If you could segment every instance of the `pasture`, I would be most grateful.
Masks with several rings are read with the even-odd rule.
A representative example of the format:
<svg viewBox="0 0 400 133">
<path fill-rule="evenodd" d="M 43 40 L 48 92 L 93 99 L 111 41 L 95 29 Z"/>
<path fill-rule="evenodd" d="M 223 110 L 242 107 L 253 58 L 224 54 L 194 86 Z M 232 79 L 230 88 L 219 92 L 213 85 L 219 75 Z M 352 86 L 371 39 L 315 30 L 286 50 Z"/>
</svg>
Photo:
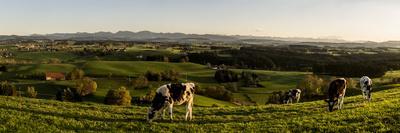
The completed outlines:
<svg viewBox="0 0 400 133">
<path fill-rule="evenodd" d="M 220 85 L 215 81 L 214 76 L 215 70 L 209 68 L 203 65 L 192 63 L 174 63 L 147 61 L 88 61 L 84 63 L 71 63 L 49 64 L 36 64 L 14 65 L 10 66 L 8 72 L 0 74 L 4 80 L 12 80 L 17 81 L 16 84 L 22 91 L 28 86 L 35 86 L 39 93 L 46 95 L 54 95 L 57 89 L 67 88 L 68 87 L 72 88 L 75 84 L 74 81 L 57 81 L 25 80 L 17 80 L 17 79 L 27 75 L 46 72 L 61 72 L 66 73 L 77 67 L 82 68 L 87 76 L 94 77 L 98 84 L 97 91 L 92 98 L 87 99 L 94 102 L 101 102 L 109 89 L 117 88 L 121 86 L 127 86 L 130 91 L 132 96 L 141 96 L 146 94 L 149 90 L 136 90 L 128 86 L 128 78 L 132 79 L 148 71 L 161 72 L 167 70 L 177 70 L 180 74 L 179 80 L 184 81 L 193 81 L 197 83 L 202 87 Z M 245 101 L 253 101 L 259 104 L 264 104 L 272 91 L 290 89 L 295 87 L 298 81 L 302 79 L 306 75 L 311 73 L 303 72 L 288 72 L 278 71 L 256 70 L 234 69 L 235 72 L 240 73 L 243 71 L 250 71 L 260 75 L 260 83 L 265 87 L 257 88 L 241 87 L 238 91 L 234 93 L 234 98 Z M 156 89 L 159 86 L 169 82 L 150 82 L 152 89 Z M 230 106 L 233 104 L 226 104 L 230 102 L 225 102 L 213 99 L 213 101 L 216 101 L 216 105 Z M 200 103 L 200 106 L 210 106 L 213 104 L 206 104 L 203 102 L 205 104 Z M 213 98 L 207 98 L 210 100 Z"/>
<path fill-rule="evenodd" d="M 145 121 L 147 107 L 133 106 L 121 107 L 123 106 L 113 106 L 91 103 L 78 103 L 60 102 L 52 100 L 34 99 L 19 97 L 14 97 L 0 96 L 0 131 L 5 132 L 28 132 L 32 131 L 39 132 L 80 132 L 84 131 L 103 132 L 107 132 L 111 131 L 116 132 L 136 131 L 149 132 L 235 132 L 239 131 L 244 132 L 301 132 L 305 131 L 312 132 L 396 132 L 400 131 L 400 124 L 398 120 L 400 119 L 400 88 L 393 88 L 373 93 L 373 101 L 369 103 L 362 100 L 361 96 L 356 96 L 346 97 L 343 110 L 331 112 L 328 112 L 324 101 L 319 101 L 307 102 L 289 105 L 272 105 L 252 106 L 230 107 L 201 107 L 195 106 L 193 110 L 194 120 L 189 122 L 184 122 L 184 107 L 179 107 L 175 108 L 174 121 L 164 120 L 157 120 L 150 124 Z"/>
</svg>

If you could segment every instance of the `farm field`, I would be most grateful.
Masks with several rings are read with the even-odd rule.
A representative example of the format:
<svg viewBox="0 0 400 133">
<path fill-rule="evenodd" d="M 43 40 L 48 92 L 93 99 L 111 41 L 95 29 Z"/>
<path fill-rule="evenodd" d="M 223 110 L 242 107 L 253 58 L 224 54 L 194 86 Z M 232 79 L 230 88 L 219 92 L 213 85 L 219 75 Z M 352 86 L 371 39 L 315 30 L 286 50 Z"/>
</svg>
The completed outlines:
<svg viewBox="0 0 400 133">
<path fill-rule="evenodd" d="M 230 107 L 194 107 L 194 120 L 189 122 L 184 122 L 184 109 L 182 106 L 175 108 L 175 119 L 172 123 L 168 120 L 157 120 L 150 124 L 145 121 L 147 107 L 133 106 L 113 106 L 91 103 L 78 103 L 60 102 L 52 100 L 34 99 L 19 97 L 14 97 L 0 96 L 0 131 L 5 132 L 13 132 L 17 131 L 21 132 L 32 131 L 40 132 L 85 131 L 106 132 L 110 131 L 117 132 L 133 131 L 176 132 L 233 132 L 237 131 L 250 132 L 300 132 L 304 131 L 317 132 L 396 132 L 400 131 L 399 115 L 400 103 L 400 88 L 393 88 L 373 93 L 373 102 L 366 102 L 362 100 L 361 96 L 353 96 L 345 98 L 344 110 L 328 112 L 324 100 L 287 105 L 273 105 Z"/>
<path fill-rule="evenodd" d="M 175 70 L 180 72 L 180 81 L 193 81 L 197 83 L 202 87 L 218 85 L 214 78 L 215 70 L 210 69 L 203 65 L 192 63 L 172 63 L 148 61 L 88 61 L 84 63 L 72 64 L 65 63 L 57 64 L 35 64 L 17 65 L 9 67 L 9 71 L 1 74 L 3 79 L 6 80 L 18 78 L 24 75 L 47 72 L 61 72 L 66 73 L 77 67 L 82 68 L 87 76 L 93 77 L 98 84 L 97 92 L 88 100 L 95 102 L 101 102 L 109 89 L 117 88 L 121 86 L 127 86 L 131 93 L 132 96 L 141 96 L 146 94 L 149 90 L 136 90 L 128 86 L 128 78 L 134 78 L 150 70 L 150 71 L 161 72 L 167 70 Z M 290 89 L 296 87 L 297 82 L 302 79 L 306 75 L 311 73 L 304 72 L 288 72 L 278 71 L 254 70 L 234 69 L 235 72 L 240 73 L 243 71 L 248 71 L 256 73 L 260 75 L 260 83 L 265 87 L 257 88 L 252 88 L 242 87 L 235 94 L 235 98 L 247 101 L 249 100 L 254 101 L 258 104 L 265 104 L 269 94 L 273 91 Z M 46 95 L 54 95 L 58 89 L 71 88 L 75 85 L 74 81 L 52 81 L 30 80 L 17 80 L 16 85 L 20 87 L 22 91 L 28 86 L 35 86 L 39 93 Z M 159 86 L 169 82 L 151 82 L 152 86 L 151 89 L 155 89 Z M 204 105 L 200 102 L 200 106 L 209 106 L 213 104 Z M 218 103 L 229 103 L 227 102 L 219 101 Z M 230 106 L 233 104 L 222 104 L 225 105 Z M 111 73 L 111 78 L 108 77 Z"/>
</svg>

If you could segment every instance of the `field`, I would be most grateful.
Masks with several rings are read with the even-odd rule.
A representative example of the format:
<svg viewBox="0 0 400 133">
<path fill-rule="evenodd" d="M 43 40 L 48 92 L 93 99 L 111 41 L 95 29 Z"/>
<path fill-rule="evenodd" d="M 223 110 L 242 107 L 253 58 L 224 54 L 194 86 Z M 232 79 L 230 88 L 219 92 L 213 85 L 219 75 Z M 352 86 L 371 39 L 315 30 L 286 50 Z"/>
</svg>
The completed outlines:
<svg viewBox="0 0 400 133">
<path fill-rule="evenodd" d="M 5 132 L 13 132 L 17 131 L 22 132 L 33 131 L 37 132 L 84 131 L 104 132 L 111 131 L 115 132 L 130 131 L 181 132 L 256 132 L 266 131 L 275 132 L 300 132 L 304 131 L 319 132 L 361 132 L 365 131 L 378 132 L 399 132 L 400 106 L 400 88 L 394 88 L 373 93 L 373 101 L 369 103 L 362 100 L 361 96 L 346 97 L 343 110 L 331 112 L 327 112 L 326 105 L 322 100 L 288 105 L 270 105 L 254 106 L 232 107 L 194 107 L 194 120 L 189 122 L 184 122 L 184 107 L 179 107 L 175 108 L 175 119 L 173 123 L 168 120 L 157 120 L 150 124 L 145 121 L 147 107 L 133 106 L 126 107 L 105 105 L 89 103 L 73 103 L 15 97 L 0 96 L 0 131 Z"/>
<path fill-rule="evenodd" d="M 134 78 L 150 70 L 151 71 L 160 72 L 173 69 L 181 73 L 180 80 L 183 81 L 193 81 L 204 87 L 218 85 L 218 83 L 213 79 L 215 71 L 216 70 L 210 69 L 203 65 L 192 63 L 172 63 L 148 61 L 88 61 L 84 63 L 72 63 L 50 64 L 37 64 L 15 65 L 9 67 L 9 71 L 0 75 L 3 80 L 14 80 L 16 85 L 23 91 L 28 86 L 35 86 L 39 93 L 47 96 L 54 95 L 58 89 L 70 87 L 70 88 L 74 87 L 75 83 L 74 81 L 47 81 L 23 79 L 17 79 L 23 76 L 37 73 L 50 72 L 61 72 L 66 73 L 77 67 L 82 68 L 87 76 L 94 77 L 98 84 L 98 88 L 94 96 L 88 99 L 89 101 L 101 103 L 108 90 L 122 86 L 126 86 L 130 89 L 132 96 L 141 96 L 146 94 L 149 90 L 136 90 L 128 86 L 127 82 L 129 78 Z M 260 75 L 260 83 L 265 87 L 257 88 L 251 88 L 243 87 L 239 89 L 239 91 L 234 93 L 235 98 L 245 101 L 253 101 L 259 104 L 264 104 L 272 91 L 289 89 L 294 88 L 299 80 L 309 73 L 303 72 L 289 72 L 277 71 L 255 70 L 234 69 L 235 72 L 240 73 L 243 71 L 250 71 Z M 199 103 L 199 106 L 210 106 L 214 104 L 222 106 L 232 106 L 233 104 L 210 98 L 204 97 L 215 102 L 206 104 L 206 102 Z M 169 82 L 151 82 L 153 90 L 159 86 Z"/>
</svg>

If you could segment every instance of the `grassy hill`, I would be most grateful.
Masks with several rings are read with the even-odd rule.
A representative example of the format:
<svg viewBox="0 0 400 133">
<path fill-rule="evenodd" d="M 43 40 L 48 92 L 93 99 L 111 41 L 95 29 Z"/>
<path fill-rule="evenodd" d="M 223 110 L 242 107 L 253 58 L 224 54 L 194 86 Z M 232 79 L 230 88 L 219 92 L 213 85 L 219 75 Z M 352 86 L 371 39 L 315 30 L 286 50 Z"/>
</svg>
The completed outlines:
<svg viewBox="0 0 400 133">
<path fill-rule="evenodd" d="M 394 88 L 373 93 L 373 101 L 369 103 L 362 100 L 361 96 L 346 97 L 344 107 L 342 111 L 327 112 L 326 103 L 322 101 L 307 102 L 298 104 L 286 105 L 249 106 L 237 107 L 194 107 L 194 120 L 189 122 L 184 122 L 184 107 L 179 107 L 175 108 L 175 122 L 157 120 L 150 124 L 145 121 L 147 107 L 132 106 L 128 107 L 112 106 L 89 103 L 73 103 L 15 97 L 0 96 L 0 131 L 5 132 L 23 131 L 48 132 L 71 131 L 145 131 L 168 132 L 210 132 L 241 131 L 245 132 L 260 131 L 285 132 L 288 131 L 299 132 L 303 131 L 322 132 L 359 132 L 366 131 L 379 132 L 383 131 L 398 132 L 400 131 L 400 88 Z"/>
<path fill-rule="evenodd" d="M 187 80 L 197 82 L 201 87 L 220 85 L 213 79 L 215 71 L 216 70 L 210 69 L 203 65 L 192 63 L 172 63 L 148 61 L 88 61 L 84 63 L 70 64 L 31 64 L 10 66 L 8 73 L 2 73 L 0 77 L 4 80 L 8 80 L 18 78 L 22 75 L 26 75 L 43 72 L 63 72 L 65 73 L 71 71 L 73 68 L 78 67 L 82 68 L 88 76 L 95 77 L 98 84 L 98 88 L 94 98 L 89 101 L 94 101 L 101 102 L 108 90 L 113 88 L 117 88 L 121 86 L 126 86 L 130 89 L 133 96 L 138 96 L 146 94 L 149 90 L 135 90 L 127 86 L 127 82 L 128 76 L 133 78 L 148 71 L 162 72 L 163 71 L 173 69 L 181 73 L 180 79 L 183 81 Z M 235 98 L 247 101 L 250 100 L 261 104 L 265 103 L 270 92 L 278 90 L 287 90 L 295 87 L 298 81 L 300 81 L 303 77 L 310 73 L 302 72 L 287 72 L 277 71 L 255 70 L 234 69 L 237 73 L 241 73 L 243 71 L 250 71 L 260 75 L 260 83 L 265 87 L 259 88 L 252 88 L 242 87 L 239 91 L 234 94 Z M 28 86 L 35 86 L 38 91 L 47 95 L 54 95 L 57 89 L 75 86 L 73 81 L 51 82 L 35 80 L 18 80 L 17 85 L 23 84 L 19 86 L 23 91 Z M 167 82 L 162 82 L 158 83 L 152 83 L 153 89 Z M 110 80 L 108 74 L 112 74 Z"/>
</svg>

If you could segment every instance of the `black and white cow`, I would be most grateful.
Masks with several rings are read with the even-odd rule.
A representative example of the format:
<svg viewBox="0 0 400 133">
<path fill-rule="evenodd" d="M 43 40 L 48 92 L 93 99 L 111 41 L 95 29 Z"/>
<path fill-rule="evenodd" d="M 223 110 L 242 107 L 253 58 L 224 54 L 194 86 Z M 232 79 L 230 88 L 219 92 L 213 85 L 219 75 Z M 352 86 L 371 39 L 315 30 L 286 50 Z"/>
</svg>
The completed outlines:
<svg viewBox="0 0 400 133">
<path fill-rule="evenodd" d="M 295 102 L 298 103 L 300 99 L 301 91 L 300 89 L 290 89 L 289 91 L 285 93 L 283 103 L 286 104 L 293 103 L 293 101 L 297 101 Z"/>
<path fill-rule="evenodd" d="M 363 98 L 369 101 L 371 101 L 372 85 L 372 80 L 368 77 L 367 76 L 363 76 L 362 78 L 361 76 L 360 83 L 360 87 L 362 92 Z"/>
<path fill-rule="evenodd" d="M 330 83 L 328 93 L 328 99 L 324 100 L 328 103 L 328 109 L 331 113 L 333 111 L 334 105 L 338 105 L 338 109 L 342 109 L 343 107 L 343 103 L 345 95 L 347 85 L 347 81 L 343 78 L 338 78 Z"/>
<path fill-rule="evenodd" d="M 173 105 L 181 105 L 185 103 L 186 103 L 186 115 L 185 120 L 192 119 L 192 111 L 194 95 L 195 88 L 195 84 L 193 83 L 177 83 L 173 84 L 167 84 L 160 87 L 156 90 L 156 94 L 152 102 L 152 104 L 148 111 L 148 114 L 147 119 L 150 123 L 156 116 L 157 112 L 163 111 L 162 112 L 161 120 L 162 119 L 164 118 L 165 111 L 168 107 L 170 118 L 170 120 L 173 120 Z"/>
</svg>

